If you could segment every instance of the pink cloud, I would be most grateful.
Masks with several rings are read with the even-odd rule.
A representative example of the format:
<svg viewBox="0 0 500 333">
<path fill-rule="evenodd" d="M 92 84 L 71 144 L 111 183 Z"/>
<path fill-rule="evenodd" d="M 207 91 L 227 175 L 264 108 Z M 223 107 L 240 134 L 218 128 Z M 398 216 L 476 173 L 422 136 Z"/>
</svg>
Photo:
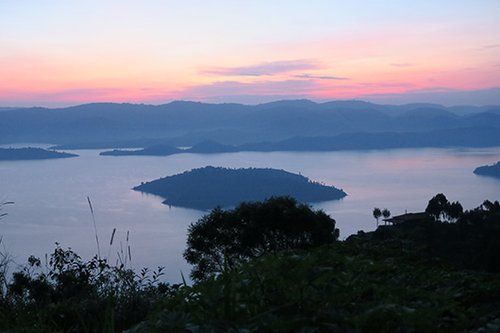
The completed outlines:
<svg viewBox="0 0 500 333">
<path fill-rule="evenodd" d="M 304 74 L 299 74 L 294 76 L 294 77 L 299 78 L 311 79 L 326 80 L 349 80 L 349 78 L 345 77 L 336 76 L 322 75 Z"/>
<path fill-rule="evenodd" d="M 485 50 L 492 49 L 500 48 L 500 44 L 490 44 L 488 45 L 484 45 L 481 49 Z"/>
</svg>

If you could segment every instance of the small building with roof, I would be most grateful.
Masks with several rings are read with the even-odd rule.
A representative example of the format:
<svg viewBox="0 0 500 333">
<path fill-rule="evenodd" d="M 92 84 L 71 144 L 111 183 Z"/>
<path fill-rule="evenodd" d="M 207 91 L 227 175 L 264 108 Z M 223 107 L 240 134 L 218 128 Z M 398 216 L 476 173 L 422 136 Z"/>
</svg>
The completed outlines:
<svg viewBox="0 0 500 333">
<path fill-rule="evenodd" d="M 424 221 L 429 219 L 429 214 L 425 212 L 409 213 L 405 212 L 405 214 L 391 217 L 383 220 L 385 223 L 389 223 L 393 225 L 395 225 L 408 222 L 413 222 Z"/>
</svg>

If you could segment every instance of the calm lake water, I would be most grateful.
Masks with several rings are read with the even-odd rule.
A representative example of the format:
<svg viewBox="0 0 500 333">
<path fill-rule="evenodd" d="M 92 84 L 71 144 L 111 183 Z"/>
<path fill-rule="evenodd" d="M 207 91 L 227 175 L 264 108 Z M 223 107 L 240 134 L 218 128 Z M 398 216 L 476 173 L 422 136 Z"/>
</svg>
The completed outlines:
<svg viewBox="0 0 500 333">
<path fill-rule="evenodd" d="M 388 208 L 393 215 L 424 210 L 430 197 L 440 192 L 445 193 L 450 201 L 459 201 L 468 209 L 480 205 L 485 199 L 500 200 L 500 180 L 473 175 L 474 167 L 500 161 L 500 148 L 487 149 L 407 149 L 382 151 L 279 153 L 239 153 L 208 155 L 183 154 L 166 157 L 100 157 L 97 150 L 85 150 L 73 151 L 81 156 L 77 158 L 37 161 L 0 162 L 0 201 L 15 201 L 14 205 L 5 206 L 3 211 L 10 214 L 0 221 L 0 233 L 3 249 L 13 255 L 16 263 L 23 264 L 31 253 L 41 257 L 53 250 L 56 241 L 64 247 L 71 247 L 86 259 L 97 253 L 92 218 L 87 201 L 89 195 L 93 205 L 101 248 L 101 255 L 115 261 L 121 246 L 126 247 L 126 233 L 130 233 L 129 243 L 131 247 L 132 264 L 133 268 L 166 266 L 166 280 L 180 282 L 180 270 L 187 276 L 190 269 L 182 257 L 188 225 L 202 216 L 205 212 L 162 205 L 162 198 L 131 191 L 132 187 L 142 182 L 208 165 L 230 167 L 271 167 L 303 174 L 311 179 L 344 189 L 349 195 L 342 200 L 319 203 L 312 206 L 322 209 L 336 219 L 342 238 L 361 230 L 369 231 L 375 229 L 375 222 L 371 214 L 373 207 Z M 117 229 L 113 246 L 108 245 L 113 228 Z"/>
</svg>

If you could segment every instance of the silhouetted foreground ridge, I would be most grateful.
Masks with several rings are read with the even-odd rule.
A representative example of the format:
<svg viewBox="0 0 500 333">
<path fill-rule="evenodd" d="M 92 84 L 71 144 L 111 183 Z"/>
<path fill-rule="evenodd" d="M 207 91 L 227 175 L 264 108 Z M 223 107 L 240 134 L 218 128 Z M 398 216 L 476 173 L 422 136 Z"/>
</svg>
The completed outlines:
<svg viewBox="0 0 500 333">
<path fill-rule="evenodd" d="M 234 206 L 243 201 L 254 201 L 263 200 L 272 196 L 285 195 L 293 197 L 302 202 L 316 202 L 339 199 L 346 196 L 345 192 L 334 187 L 310 181 L 308 178 L 282 170 L 253 168 L 245 169 L 231 169 L 209 166 L 202 168 L 196 169 L 172 176 L 166 177 L 142 184 L 132 189 L 139 191 L 154 194 L 165 198 L 164 203 L 175 206 L 179 206 L 205 210 L 213 208 L 217 206 L 226 207 Z"/>
<path fill-rule="evenodd" d="M 163 332 L 282 332 L 293 333 L 316 332 L 376 333 L 397 332 L 500 332 L 500 202 L 487 200 L 480 206 L 469 211 L 454 208 L 459 202 L 451 202 L 441 193 L 429 201 L 424 218 L 407 223 L 380 227 L 374 232 L 360 232 L 344 241 L 338 241 L 335 221 L 321 211 L 314 211 L 290 198 L 274 198 L 263 202 L 243 203 L 233 210 L 214 209 L 189 227 L 185 258 L 194 259 L 195 270 L 203 269 L 197 282 L 174 285 L 161 282 L 162 268 L 152 272 L 146 269 L 135 272 L 122 263 L 113 266 L 104 258 L 95 257 L 87 261 L 71 250 L 58 247 L 45 261 L 31 255 L 24 267 L 16 267 L 11 278 L 4 274 L 12 263 L 7 260 L 0 261 L 0 331 L 13 333 L 92 332 L 158 333 Z"/>
</svg>

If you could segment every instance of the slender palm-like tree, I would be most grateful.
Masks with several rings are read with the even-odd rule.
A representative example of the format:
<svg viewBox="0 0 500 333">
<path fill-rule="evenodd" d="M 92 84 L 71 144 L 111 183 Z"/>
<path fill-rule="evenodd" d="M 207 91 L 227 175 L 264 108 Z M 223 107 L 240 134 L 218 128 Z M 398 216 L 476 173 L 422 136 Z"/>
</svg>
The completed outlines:
<svg viewBox="0 0 500 333">
<path fill-rule="evenodd" d="M 373 210 L 373 216 L 376 220 L 376 224 L 378 228 L 379 220 L 379 219 L 382 215 L 382 210 L 381 212 L 380 208 L 375 207 Z"/>
<path fill-rule="evenodd" d="M 389 218 L 391 215 L 390 209 L 389 211 L 387 208 L 384 208 L 381 213 L 382 213 L 382 215 L 384 218 L 385 219 Z M 385 223 L 387 223 L 386 221 Z"/>
</svg>

